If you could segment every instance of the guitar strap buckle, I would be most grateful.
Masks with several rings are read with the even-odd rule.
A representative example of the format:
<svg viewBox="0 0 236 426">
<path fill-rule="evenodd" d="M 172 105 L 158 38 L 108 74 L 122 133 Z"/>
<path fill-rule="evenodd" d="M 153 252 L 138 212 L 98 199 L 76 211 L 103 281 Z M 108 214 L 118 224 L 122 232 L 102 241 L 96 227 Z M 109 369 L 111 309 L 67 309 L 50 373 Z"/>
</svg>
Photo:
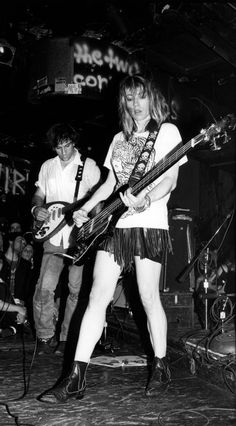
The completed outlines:
<svg viewBox="0 0 236 426">
<path fill-rule="evenodd" d="M 80 183 L 82 179 L 83 171 L 85 163 L 86 158 L 83 156 L 81 156 L 82 165 L 78 165 L 78 167 L 77 172 L 75 177 L 76 183 L 74 195 L 74 201 L 76 201 L 78 196 L 79 188 Z"/>
</svg>

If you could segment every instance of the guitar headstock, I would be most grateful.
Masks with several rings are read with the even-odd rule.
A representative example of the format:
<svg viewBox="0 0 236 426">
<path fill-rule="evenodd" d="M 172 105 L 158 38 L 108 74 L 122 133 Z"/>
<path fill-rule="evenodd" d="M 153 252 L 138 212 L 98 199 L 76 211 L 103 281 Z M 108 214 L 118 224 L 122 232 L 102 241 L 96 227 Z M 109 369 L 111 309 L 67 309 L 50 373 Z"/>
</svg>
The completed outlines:
<svg viewBox="0 0 236 426">
<path fill-rule="evenodd" d="M 236 126 L 236 118 L 234 114 L 228 114 L 228 115 L 219 120 L 212 124 L 206 129 L 201 130 L 201 135 L 203 138 L 203 142 L 208 142 L 211 150 L 215 151 L 216 150 L 220 150 L 224 144 L 225 144 L 230 141 L 231 138 L 228 132 L 233 131 L 235 130 Z"/>
</svg>

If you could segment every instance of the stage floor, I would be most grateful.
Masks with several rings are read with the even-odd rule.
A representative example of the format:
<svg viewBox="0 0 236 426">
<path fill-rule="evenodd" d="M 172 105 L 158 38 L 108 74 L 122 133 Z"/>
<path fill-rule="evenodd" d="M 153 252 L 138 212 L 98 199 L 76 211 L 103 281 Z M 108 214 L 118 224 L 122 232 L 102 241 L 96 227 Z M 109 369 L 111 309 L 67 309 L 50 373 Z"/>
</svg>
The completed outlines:
<svg viewBox="0 0 236 426">
<path fill-rule="evenodd" d="M 108 320 L 107 337 L 96 347 L 87 375 L 87 392 L 81 401 L 71 400 L 64 404 L 50 405 L 38 401 L 37 396 L 46 389 L 52 386 L 61 373 L 63 358 L 55 355 L 35 355 L 35 346 L 34 339 L 30 336 L 25 336 L 24 342 L 19 336 L 8 337 L 0 340 L 0 425 L 41 426 L 84 426 L 97 425 L 116 426 L 143 425 L 147 426 L 168 425 L 182 426 L 186 425 L 197 426 L 210 425 L 214 426 L 231 425 L 236 423 L 235 394 L 225 386 L 212 384 L 207 374 L 198 375 L 191 366 L 191 356 L 186 348 L 186 341 L 188 346 L 189 334 L 197 336 L 198 330 L 169 330 L 168 343 L 168 354 L 172 376 L 172 382 L 166 394 L 150 400 L 143 395 L 147 376 L 146 361 L 146 354 L 136 332 L 136 339 L 134 326 L 126 327 L 130 323 L 126 318 L 126 323 L 119 323 L 119 329 L 115 329 Z M 69 343 L 66 351 L 70 352 Z"/>
</svg>

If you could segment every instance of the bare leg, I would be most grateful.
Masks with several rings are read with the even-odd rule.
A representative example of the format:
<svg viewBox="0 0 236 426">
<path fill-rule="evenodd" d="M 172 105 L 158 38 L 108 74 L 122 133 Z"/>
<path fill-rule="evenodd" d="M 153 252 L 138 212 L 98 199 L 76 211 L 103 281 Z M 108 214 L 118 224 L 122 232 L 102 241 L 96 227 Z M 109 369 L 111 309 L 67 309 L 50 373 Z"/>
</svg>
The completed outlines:
<svg viewBox="0 0 236 426">
<path fill-rule="evenodd" d="M 89 299 L 89 303 L 84 315 L 81 325 L 79 337 L 75 354 L 75 361 L 89 362 L 91 356 L 95 346 L 101 336 L 105 321 L 106 309 L 112 299 L 121 270 L 119 265 L 114 260 L 113 255 L 103 251 L 98 251 L 95 262 L 94 271 L 93 283 Z"/>
<path fill-rule="evenodd" d="M 160 299 L 159 284 L 161 269 L 161 265 L 148 259 L 140 259 L 140 257 L 135 257 L 137 280 L 140 295 L 147 317 L 147 325 L 155 356 L 162 358 L 166 356 L 167 342 L 167 322 L 165 313 Z"/>
</svg>

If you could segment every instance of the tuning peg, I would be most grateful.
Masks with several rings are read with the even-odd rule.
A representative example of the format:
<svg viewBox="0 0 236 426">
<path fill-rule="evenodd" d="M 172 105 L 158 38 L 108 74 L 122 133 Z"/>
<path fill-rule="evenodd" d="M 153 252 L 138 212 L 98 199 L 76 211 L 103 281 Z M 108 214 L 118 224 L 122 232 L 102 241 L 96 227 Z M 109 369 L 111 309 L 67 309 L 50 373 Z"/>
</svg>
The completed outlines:
<svg viewBox="0 0 236 426">
<path fill-rule="evenodd" d="M 219 151 L 221 148 L 219 145 L 218 143 L 217 145 L 216 138 L 217 137 L 213 137 L 210 143 L 210 149 L 213 151 Z"/>
</svg>

